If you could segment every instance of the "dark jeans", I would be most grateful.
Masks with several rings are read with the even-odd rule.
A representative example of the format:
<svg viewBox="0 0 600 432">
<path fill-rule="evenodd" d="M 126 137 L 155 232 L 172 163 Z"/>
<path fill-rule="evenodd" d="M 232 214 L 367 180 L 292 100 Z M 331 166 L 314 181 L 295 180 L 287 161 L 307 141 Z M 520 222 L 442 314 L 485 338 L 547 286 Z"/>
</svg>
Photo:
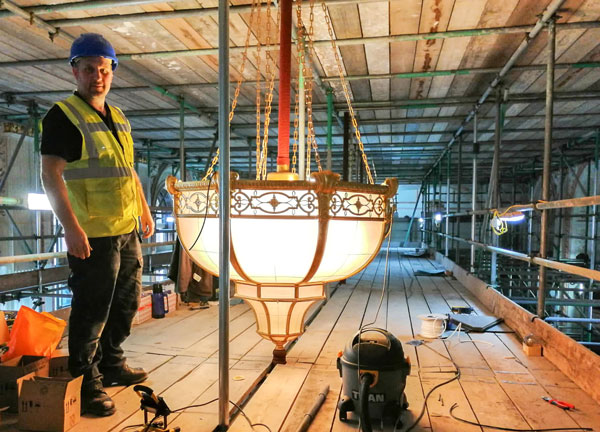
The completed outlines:
<svg viewBox="0 0 600 432">
<path fill-rule="evenodd" d="M 83 389 L 90 388 L 100 384 L 103 372 L 121 367 L 126 363 L 121 345 L 130 334 L 131 324 L 138 308 L 141 289 L 142 259 L 140 243 L 137 231 L 123 235 L 88 239 L 92 249 L 90 257 L 84 260 L 68 255 L 70 269 L 69 286 L 73 294 L 69 326 L 69 371 L 74 376 L 83 375 Z"/>
</svg>

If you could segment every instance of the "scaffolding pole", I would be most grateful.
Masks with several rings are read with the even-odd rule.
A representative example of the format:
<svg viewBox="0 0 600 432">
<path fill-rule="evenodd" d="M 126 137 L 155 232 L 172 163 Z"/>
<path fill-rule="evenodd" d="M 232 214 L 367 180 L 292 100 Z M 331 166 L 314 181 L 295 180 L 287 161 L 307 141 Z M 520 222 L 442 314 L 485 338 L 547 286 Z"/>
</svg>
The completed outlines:
<svg viewBox="0 0 600 432">
<path fill-rule="evenodd" d="M 501 135 L 502 133 L 502 107 L 501 90 L 498 86 L 497 91 L 496 105 L 495 122 L 494 147 L 491 178 L 490 182 L 491 190 L 491 207 L 498 209 L 500 202 L 500 191 L 499 176 Z M 492 250 L 491 259 L 491 284 L 496 287 L 497 284 L 497 253 Z M 497 235 L 492 234 L 492 242 L 494 246 L 499 246 L 499 239 Z"/>
<path fill-rule="evenodd" d="M 230 422 L 229 413 L 229 328 L 230 274 L 229 268 L 230 258 L 230 153 L 229 145 L 230 131 L 229 113 L 230 109 L 229 54 L 229 2 L 225 0 L 219 0 L 219 51 L 218 61 L 219 81 L 219 111 L 218 120 L 220 160 L 219 181 L 219 262 L 219 424 L 218 428 L 223 431 L 227 430 Z"/>
<path fill-rule="evenodd" d="M 458 154 L 457 187 L 457 192 L 456 196 L 457 198 L 457 212 L 461 213 L 461 204 L 462 196 L 461 192 L 462 186 L 462 148 L 463 140 L 461 135 L 459 138 Z M 461 226 L 459 217 L 455 222 L 456 230 L 456 234 L 459 238 L 461 235 L 460 230 Z M 459 262 L 460 244 L 456 241 L 456 247 L 455 251 L 456 255 L 456 262 Z"/>
<path fill-rule="evenodd" d="M 548 201 L 550 198 L 551 155 L 552 147 L 553 101 L 554 81 L 555 43 L 556 36 L 555 27 L 555 18 L 553 15 L 548 22 L 548 32 L 546 86 L 546 110 L 543 165 L 542 192 L 541 201 Z M 539 279 L 537 309 L 537 315 L 543 318 L 545 314 L 545 302 L 547 278 L 547 274 L 546 267 L 541 267 L 539 273 Z M 548 241 L 548 227 L 549 209 L 542 210 L 540 226 L 540 258 L 544 259 L 547 257 Z"/>
<path fill-rule="evenodd" d="M 477 197 L 477 156 L 479 152 L 479 144 L 477 141 L 477 128 L 478 116 L 476 111 L 474 115 L 473 132 L 473 145 L 472 168 L 472 189 L 471 206 L 472 210 L 471 221 L 471 240 L 476 242 L 476 225 Z M 470 273 L 475 273 L 475 246 L 471 244 L 470 251 Z"/>
<path fill-rule="evenodd" d="M 446 200 L 445 229 L 445 233 L 449 235 L 449 230 L 450 218 L 446 215 L 450 214 L 450 184 L 451 162 L 451 153 L 449 152 L 447 156 L 446 185 Z M 449 251 L 449 239 L 450 238 L 446 237 L 445 242 L 445 256 L 448 257 Z"/>
</svg>

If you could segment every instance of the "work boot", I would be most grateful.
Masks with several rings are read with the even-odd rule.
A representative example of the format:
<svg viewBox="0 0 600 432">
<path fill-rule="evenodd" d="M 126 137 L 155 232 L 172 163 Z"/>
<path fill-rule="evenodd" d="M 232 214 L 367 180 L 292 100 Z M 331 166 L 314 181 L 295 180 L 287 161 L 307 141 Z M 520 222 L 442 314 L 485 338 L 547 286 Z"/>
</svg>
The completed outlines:
<svg viewBox="0 0 600 432">
<path fill-rule="evenodd" d="M 82 389 L 81 396 L 81 408 L 82 414 L 89 414 L 102 417 L 105 416 L 110 416 L 116 412 L 116 408 L 113 401 L 104 390 L 100 383 L 95 383 Z"/>
<path fill-rule="evenodd" d="M 102 382 L 105 388 L 106 387 L 121 385 L 127 386 L 145 381 L 148 376 L 147 372 L 141 368 L 132 368 L 124 364 L 122 367 L 116 369 L 106 370 L 103 371 L 103 377 Z"/>
</svg>

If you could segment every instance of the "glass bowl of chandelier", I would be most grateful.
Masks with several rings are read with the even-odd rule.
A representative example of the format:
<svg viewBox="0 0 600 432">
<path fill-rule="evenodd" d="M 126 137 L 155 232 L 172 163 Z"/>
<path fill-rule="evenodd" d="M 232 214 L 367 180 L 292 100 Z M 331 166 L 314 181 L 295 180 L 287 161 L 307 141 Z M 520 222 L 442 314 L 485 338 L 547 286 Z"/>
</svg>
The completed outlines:
<svg viewBox="0 0 600 432">
<path fill-rule="evenodd" d="M 381 185 L 364 184 L 340 181 L 340 175 L 327 171 L 312 173 L 310 181 L 290 180 L 240 180 L 236 174 L 231 175 L 231 243 L 230 276 L 235 286 L 235 296 L 244 299 L 255 312 L 259 335 L 276 343 L 276 351 L 281 351 L 286 343 L 296 338 L 302 333 L 305 314 L 313 303 L 324 298 L 324 284 L 348 278 L 368 265 L 376 255 L 389 230 L 392 214 L 391 198 L 396 194 L 397 179 L 389 179 Z M 178 231 L 182 245 L 198 265 L 213 275 L 219 275 L 219 180 L 217 174 L 212 180 L 181 182 L 171 176 L 167 180 L 168 191 L 174 195 L 174 209 Z"/>
</svg>

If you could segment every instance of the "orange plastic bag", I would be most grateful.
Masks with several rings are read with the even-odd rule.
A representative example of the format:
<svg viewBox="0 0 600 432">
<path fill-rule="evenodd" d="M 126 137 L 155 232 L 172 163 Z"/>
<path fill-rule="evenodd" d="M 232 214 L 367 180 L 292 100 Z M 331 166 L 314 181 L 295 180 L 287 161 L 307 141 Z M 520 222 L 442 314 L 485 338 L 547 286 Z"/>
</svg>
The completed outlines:
<svg viewBox="0 0 600 432">
<path fill-rule="evenodd" d="M 63 334 L 66 322 L 53 316 L 47 312 L 39 313 L 25 306 L 21 306 L 10 333 L 8 344 L 8 352 L 2 358 L 2 362 L 21 355 L 44 356 L 49 357 L 56 348 Z"/>
<path fill-rule="evenodd" d="M 9 331 L 4 312 L 0 310 L 0 344 L 4 344 L 8 342 L 9 338 Z"/>
</svg>

